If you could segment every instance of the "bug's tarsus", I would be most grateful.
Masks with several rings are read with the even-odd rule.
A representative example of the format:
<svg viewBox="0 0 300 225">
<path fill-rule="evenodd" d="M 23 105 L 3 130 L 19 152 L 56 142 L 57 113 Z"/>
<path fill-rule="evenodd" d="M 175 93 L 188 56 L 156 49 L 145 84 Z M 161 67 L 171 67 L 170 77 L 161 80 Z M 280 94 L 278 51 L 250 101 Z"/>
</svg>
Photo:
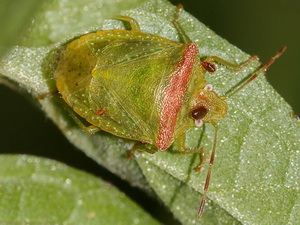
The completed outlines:
<svg viewBox="0 0 300 225">
<path fill-rule="evenodd" d="M 282 47 L 276 54 L 276 55 L 271 58 L 259 71 L 260 72 L 266 72 L 267 70 L 271 65 L 272 63 L 273 65 L 273 62 L 283 54 L 287 48 L 286 46 Z"/>
<path fill-rule="evenodd" d="M 297 119 L 299 120 L 299 116 L 296 114 L 297 113 L 293 111 L 291 114 L 292 116 L 292 118 Z"/>
<path fill-rule="evenodd" d="M 217 139 L 218 128 L 217 124 L 213 122 L 214 123 L 210 123 L 215 127 L 215 131 L 213 145 L 211 154 L 209 164 L 209 166 L 206 178 L 205 185 L 203 190 L 203 194 L 202 198 L 197 215 L 199 219 L 202 215 L 203 211 L 206 201 L 206 194 L 208 190 L 209 186 L 212 169 L 212 167 L 214 163 L 215 154 Z"/>
<path fill-rule="evenodd" d="M 133 159 L 134 157 L 135 149 L 134 148 L 130 150 L 129 150 L 126 155 L 125 158 L 128 159 Z"/>
<path fill-rule="evenodd" d="M 178 3 L 177 8 L 182 9 L 184 8 L 182 4 L 179 4 Z"/>
<path fill-rule="evenodd" d="M 51 97 L 57 95 L 58 95 L 58 91 L 56 90 L 54 91 L 52 91 L 45 93 L 37 95 L 37 97 L 39 100 L 43 100 L 49 97 Z"/>
<path fill-rule="evenodd" d="M 200 148 L 200 154 L 199 152 L 200 158 L 200 163 L 194 168 L 195 172 L 200 172 L 203 167 L 205 163 L 206 159 L 204 152 L 204 149 L 202 148 Z"/>
<path fill-rule="evenodd" d="M 178 23 L 179 15 L 180 11 L 184 8 L 182 4 L 178 4 L 177 7 L 173 20 L 173 24 L 174 22 Z"/>
<path fill-rule="evenodd" d="M 269 67 L 273 64 L 275 60 L 281 56 L 285 51 L 287 47 L 285 46 L 282 48 L 264 65 L 255 73 L 243 83 L 229 94 L 227 96 L 223 96 L 227 98 L 228 98 L 232 96 L 242 89 L 248 84 L 253 81 L 253 80 L 259 76 L 259 73 L 265 73 Z"/>
</svg>

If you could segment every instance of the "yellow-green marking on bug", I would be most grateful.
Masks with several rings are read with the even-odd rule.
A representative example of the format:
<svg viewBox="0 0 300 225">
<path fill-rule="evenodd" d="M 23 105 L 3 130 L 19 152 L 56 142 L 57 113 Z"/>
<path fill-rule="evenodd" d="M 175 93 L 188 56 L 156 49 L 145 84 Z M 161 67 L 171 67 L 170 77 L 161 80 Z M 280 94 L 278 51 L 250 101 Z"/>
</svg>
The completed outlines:
<svg viewBox="0 0 300 225">
<path fill-rule="evenodd" d="M 215 56 L 211 56 L 201 62 L 198 46 L 190 40 L 178 22 L 178 18 L 181 7 L 177 8 L 173 22 L 183 42 L 173 41 L 153 34 L 141 32 L 137 21 L 130 17 L 121 16 L 116 18 L 130 24 L 131 30 L 112 30 L 100 31 L 84 35 L 68 43 L 60 53 L 54 76 L 57 88 L 65 102 L 72 108 L 75 113 L 92 125 L 86 128 L 74 114 L 74 119 L 86 132 L 93 133 L 102 130 L 117 136 L 138 141 L 134 148 L 143 149 L 150 151 L 163 151 L 169 148 L 175 140 L 179 140 L 178 145 L 180 151 L 186 151 L 185 144 L 185 132 L 194 126 L 198 127 L 205 123 L 210 123 L 216 128 L 210 162 L 202 199 L 198 213 L 200 218 L 204 207 L 216 148 L 217 130 L 217 122 L 225 117 L 227 112 L 227 105 L 225 99 L 238 91 L 258 76 L 259 72 L 265 72 L 272 62 L 284 52 L 285 48 L 281 49 L 271 60 L 256 73 L 227 96 L 219 96 L 215 93 L 211 84 L 207 84 L 204 78 L 205 72 L 214 72 L 216 68 L 214 62 L 222 63 L 226 66 L 235 70 L 239 70 L 257 57 L 253 56 L 240 65 L 234 65 Z"/>
</svg>

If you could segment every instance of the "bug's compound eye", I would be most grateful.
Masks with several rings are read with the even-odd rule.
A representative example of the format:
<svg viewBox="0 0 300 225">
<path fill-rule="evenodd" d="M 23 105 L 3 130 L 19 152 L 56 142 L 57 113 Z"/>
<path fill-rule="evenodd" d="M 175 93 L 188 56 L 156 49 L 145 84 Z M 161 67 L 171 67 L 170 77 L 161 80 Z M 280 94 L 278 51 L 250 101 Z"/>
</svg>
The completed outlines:
<svg viewBox="0 0 300 225">
<path fill-rule="evenodd" d="M 208 110 L 205 106 L 201 106 L 195 109 L 191 112 L 191 117 L 196 121 L 200 120 L 204 118 L 208 112 Z"/>
<path fill-rule="evenodd" d="M 211 84 L 207 84 L 204 88 L 204 90 L 209 91 L 213 91 L 213 85 Z"/>
</svg>

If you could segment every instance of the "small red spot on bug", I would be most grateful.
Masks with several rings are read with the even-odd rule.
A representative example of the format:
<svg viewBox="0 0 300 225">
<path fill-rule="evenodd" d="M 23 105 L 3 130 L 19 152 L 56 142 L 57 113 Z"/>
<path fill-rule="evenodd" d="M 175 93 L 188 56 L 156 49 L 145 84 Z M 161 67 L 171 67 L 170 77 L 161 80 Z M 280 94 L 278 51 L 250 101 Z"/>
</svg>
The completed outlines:
<svg viewBox="0 0 300 225">
<path fill-rule="evenodd" d="M 105 110 L 101 109 L 100 109 L 96 111 L 95 114 L 96 115 L 101 116 L 105 115 Z"/>
</svg>

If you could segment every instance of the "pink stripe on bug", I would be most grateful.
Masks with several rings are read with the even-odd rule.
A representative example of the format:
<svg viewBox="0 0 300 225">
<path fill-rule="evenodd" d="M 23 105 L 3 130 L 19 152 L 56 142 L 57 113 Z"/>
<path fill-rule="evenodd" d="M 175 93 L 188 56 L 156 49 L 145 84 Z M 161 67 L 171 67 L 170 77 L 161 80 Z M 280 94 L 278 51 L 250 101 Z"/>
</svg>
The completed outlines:
<svg viewBox="0 0 300 225">
<path fill-rule="evenodd" d="M 166 150 L 169 146 L 171 140 L 173 136 L 175 126 L 178 113 L 182 105 L 182 101 L 187 88 L 187 84 L 193 69 L 194 61 L 198 51 L 198 46 L 194 43 L 188 45 L 184 53 L 182 58 L 179 62 L 178 65 L 173 73 L 170 81 L 170 85 L 167 88 L 165 97 L 163 101 L 163 105 L 161 113 L 160 127 L 159 134 L 157 140 L 157 147 L 162 151 Z"/>
</svg>

